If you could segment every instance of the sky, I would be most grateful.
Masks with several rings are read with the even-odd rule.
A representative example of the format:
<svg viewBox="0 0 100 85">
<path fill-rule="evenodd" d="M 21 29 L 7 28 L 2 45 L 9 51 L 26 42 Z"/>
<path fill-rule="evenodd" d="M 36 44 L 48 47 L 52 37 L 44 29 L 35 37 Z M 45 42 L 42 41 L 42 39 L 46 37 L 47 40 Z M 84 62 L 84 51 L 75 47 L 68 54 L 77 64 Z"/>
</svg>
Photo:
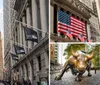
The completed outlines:
<svg viewBox="0 0 100 85">
<path fill-rule="evenodd" d="M 68 57 L 63 55 L 64 53 L 64 51 L 68 45 L 68 43 L 61 43 L 59 44 L 58 45 L 58 62 L 63 65 L 64 65 L 66 61 L 65 57 Z"/>
<path fill-rule="evenodd" d="M 0 0 L 0 30 L 2 33 L 3 35 L 3 0 Z"/>
</svg>

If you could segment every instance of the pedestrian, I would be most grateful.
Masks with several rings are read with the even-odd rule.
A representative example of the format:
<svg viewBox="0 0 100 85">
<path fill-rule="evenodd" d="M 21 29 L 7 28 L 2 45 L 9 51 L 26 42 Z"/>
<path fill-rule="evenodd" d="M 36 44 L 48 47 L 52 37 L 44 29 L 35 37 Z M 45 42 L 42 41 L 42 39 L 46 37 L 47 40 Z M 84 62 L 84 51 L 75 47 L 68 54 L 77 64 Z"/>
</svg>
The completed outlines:
<svg viewBox="0 0 100 85">
<path fill-rule="evenodd" d="M 25 81 L 23 77 L 22 80 L 22 85 L 25 85 Z"/>
<path fill-rule="evenodd" d="M 15 80 L 13 78 L 12 83 L 12 85 L 15 85 Z"/>
<path fill-rule="evenodd" d="M 26 81 L 25 79 L 24 85 L 28 85 L 27 79 Z"/>
<path fill-rule="evenodd" d="M 32 85 L 30 79 L 28 79 L 28 85 Z"/>
</svg>

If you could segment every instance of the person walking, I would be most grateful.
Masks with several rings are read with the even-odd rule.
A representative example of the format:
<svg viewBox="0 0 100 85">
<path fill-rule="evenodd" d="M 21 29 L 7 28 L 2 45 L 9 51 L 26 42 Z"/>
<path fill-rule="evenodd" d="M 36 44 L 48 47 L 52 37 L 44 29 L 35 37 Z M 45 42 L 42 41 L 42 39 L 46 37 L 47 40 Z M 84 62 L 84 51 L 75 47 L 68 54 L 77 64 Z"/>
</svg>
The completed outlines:
<svg viewBox="0 0 100 85">
<path fill-rule="evenodd" d="M 30 79 L 28 79 L 28 85 L 32 85 Z"/>
</svg>

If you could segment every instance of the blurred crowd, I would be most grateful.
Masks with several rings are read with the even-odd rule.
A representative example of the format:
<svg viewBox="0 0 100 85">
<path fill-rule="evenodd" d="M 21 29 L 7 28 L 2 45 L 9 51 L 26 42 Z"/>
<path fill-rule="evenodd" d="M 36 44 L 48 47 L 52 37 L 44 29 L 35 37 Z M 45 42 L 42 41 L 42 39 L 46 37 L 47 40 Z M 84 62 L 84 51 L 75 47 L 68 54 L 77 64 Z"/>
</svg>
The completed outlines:
<svg viewBox="0 0 100 85">
<path fill-rule="evenodd" d="M 21 79 L 23 80 L 18 80 L 8 81 L 10 80 L 6 81 L 1 80 L 0 82 L 4 83 L 4 85 L 32 85 L 30 80 L 29 79 L 27 80 Z"/>
</svg>

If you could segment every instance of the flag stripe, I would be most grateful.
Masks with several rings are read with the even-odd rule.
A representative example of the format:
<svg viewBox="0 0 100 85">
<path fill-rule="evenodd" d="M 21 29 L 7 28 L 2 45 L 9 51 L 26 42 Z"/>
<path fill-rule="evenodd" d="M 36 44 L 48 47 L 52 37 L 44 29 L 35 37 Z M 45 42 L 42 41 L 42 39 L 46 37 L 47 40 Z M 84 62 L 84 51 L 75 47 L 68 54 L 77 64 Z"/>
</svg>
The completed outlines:
<svg viewBox="0 0 100 85">
<path fill-rule="evenodd" d="M 72 16 L 71 19 L 76 21 L 77 22 L 78 22 L 83 25 L 85 25 L 85 23 Z"/>
<path fill-rule="evenodd" d="M 65 12 L 64 12 L 60 10 L 58 10 L 58 32 L 63 32 L 65 35 L 67 33 L 68 29 L 73 33 L 70 33 L 74 36 L 79 37 L 81 33 L 83 36 L 83 37 L 87 38 L 86 37 L 86 24 L 82 21 L 72 16 L 71 16 Z M 64 30 L 65 30 L 65 31 L 64 32 Z"/>
<path fill-rule="evenodd" d="M 74 30 L 74 29 L 80 32 L 82 32 L 86 34 L 86 31 L 84 31 L 81 29 L 79 29 L 73 26 L 66 25 L 62 23 L 58 23 L 58 28 L 62 28 L 60 27 L 68 29 L 66 28 L 69 28 Z"/>
<path fill-rule="evenodd" d="M 74 30 L 74 33 L 72 29 L 71 32 L 72 30 L 72 35 L 75 35 L 77 38 L 78 36 L 77 30 L 76 33 Z M 58 29 L 58 33 L 59 32 L 63 30 L 63 32 L 67 32 L 67 29 L 66 31 L 63 27 L 62 29 Z M 85 34 L 84 37 L 86 38 Z"/>
<path fill-rule="evenodd" d="M 82 33 L 73 29 L 70 29 L 72 33 L 77 33 L 78 36 L 78 33 Z M 61 28 L 58 29 L 62 29 L 66 31 L 66 28 L 59 27 Z M 86 36 L 86 34 L 82 34 L 85 36 Z M 67 29 L 68 31 L 68 28 Z"/>
<path fill-rule="evenodd" d="M 66 31 L 62 29 L 60 29 L 57 31 L 66 35 Z M 75 33 L 72 33 L 72 35 L 74 35 L 75 37 L 79 36 Z M 84 37 L 85 39 L 87 38 L 85 37 Z"/>
</svg>

